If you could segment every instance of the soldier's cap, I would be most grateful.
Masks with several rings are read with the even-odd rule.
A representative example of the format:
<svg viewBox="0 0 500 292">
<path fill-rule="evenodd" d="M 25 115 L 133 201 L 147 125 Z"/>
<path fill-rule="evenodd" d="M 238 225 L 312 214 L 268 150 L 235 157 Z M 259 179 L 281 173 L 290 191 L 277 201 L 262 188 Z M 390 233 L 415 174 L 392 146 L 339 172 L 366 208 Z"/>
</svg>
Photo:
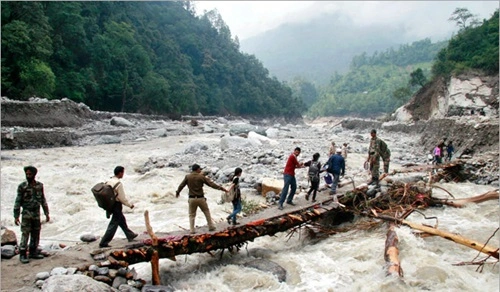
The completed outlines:
<svg viewBox="0 0 500 292">
<path fill-rule="evenodd" d="M 341 153 L 342 152 L 341 148 L 337 148 L 336 151 L 337 153 Z"/>
<path fill-rule="evenodd" d="M 29 170 L 33 175 L 35 175 L 37 174 L 37 168 L 34 168 L 36 167 L 29 165 L 31 166 L 28 166 L 24 167 L 24 172 L 27 173 L 25 172 Z"/>
<path fill-rule="evenodd" d="M 193 172 L 194 171 L 197 171 L 199 169 L 203 169 L 199 166 L 201 165 L 195 164 L 193 164 L 191 168 Z"/>
<path fill-rule="evenodd" d="M 376 134 L 377 133 L 375 129 L 373 129 L 372 128 L 371 133 Z"/>
</svg>

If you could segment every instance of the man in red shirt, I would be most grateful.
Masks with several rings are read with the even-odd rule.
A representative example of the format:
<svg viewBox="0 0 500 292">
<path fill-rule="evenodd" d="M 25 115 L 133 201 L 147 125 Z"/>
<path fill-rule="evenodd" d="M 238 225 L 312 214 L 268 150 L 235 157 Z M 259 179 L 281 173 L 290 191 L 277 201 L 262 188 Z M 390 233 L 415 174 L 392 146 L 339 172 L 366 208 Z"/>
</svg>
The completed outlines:
<svg viewBox="0 0 500 292">
<path fill-rule="evenodd" d="M 286 164 L 283 172 L 284 176 L 284 186 L 281 193 L 279 203 L 279 209 L 282 210 L 283 208 L 283 204 L 286 198 L 286 203 L 293 206 L 296 205 L 292 202 L 296 189 L 295 169 L 303 167 L 303 163 L 299 163 L 297 159 L 301 152 L 301 149 L 298 147 L 296 147 L 293 153 L 289 157 Z M 288 194 L 289 186 L 291 188 L 289 196 Z"/>
</svg>

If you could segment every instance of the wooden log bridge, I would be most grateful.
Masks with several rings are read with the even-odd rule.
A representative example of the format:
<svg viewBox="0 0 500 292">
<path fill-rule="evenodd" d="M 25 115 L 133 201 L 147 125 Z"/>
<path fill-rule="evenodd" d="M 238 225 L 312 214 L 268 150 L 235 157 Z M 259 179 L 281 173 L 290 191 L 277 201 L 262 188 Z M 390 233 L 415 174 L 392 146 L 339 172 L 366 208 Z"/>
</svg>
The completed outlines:
<svg viewBox="0 0 500 292">
<path fill-rule="evenodd" d="M 278 232 L 282 232 L 320 218 L 325 213 L 331 211 L 339 206 L 331 197 L 319 203 L 273 217 L 262 219 L 258 219 L 239 226 L 229 227 L 221 231 L 204 234 L 182 235 L 173 235 L 150 239 L 146 239 L 141 243 L 129 246 L 127 249 L 110 251 L 110 255 L 114 260 L 131 264 L 150 261 L 155 257 L 175 260 L 176 255 L 208 252 L 221 249 L 231 249 L 235 247 L 239 248 L 248 241 L 252 241 L 258 237 L 267 235 L 272 236 Z M 146 222 L 150 222 L 147 218 Z"/>
</svg>

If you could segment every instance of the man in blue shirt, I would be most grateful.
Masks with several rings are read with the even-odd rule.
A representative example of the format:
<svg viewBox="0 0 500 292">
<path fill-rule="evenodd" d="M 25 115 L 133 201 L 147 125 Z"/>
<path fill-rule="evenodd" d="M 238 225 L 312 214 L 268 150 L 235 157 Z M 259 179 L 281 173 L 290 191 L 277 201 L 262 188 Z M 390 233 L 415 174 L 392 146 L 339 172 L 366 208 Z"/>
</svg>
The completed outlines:
<svg viewBox="0 0 500 292">
<path fill-rule="evenodd" d="M 335 155 L 330 156 L 330 157 L 327 163 L 329 167 L 327 171 L 333 175 L 333 182 L 331 188 L 330 195 L 335 195 L 336 193 L 337 186 L 339 182 L 340 178 L 340 176 L 344 176 L 345 172 L 345 161 L 341 154 L 342 149 L 338 148 L 337 147 Z"/>
</svg>

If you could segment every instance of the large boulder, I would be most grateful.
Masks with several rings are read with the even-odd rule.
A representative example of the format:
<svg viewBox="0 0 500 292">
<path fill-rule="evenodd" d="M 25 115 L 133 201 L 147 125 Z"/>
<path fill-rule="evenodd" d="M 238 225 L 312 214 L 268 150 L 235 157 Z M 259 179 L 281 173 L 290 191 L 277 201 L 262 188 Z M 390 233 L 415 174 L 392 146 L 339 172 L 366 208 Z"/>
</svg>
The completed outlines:
<svg viewBox="0 0 500 292">
<path fill-rule="evenodd" d="M 128 120 L 124 118 L 120 117 L 114 117 L 110 120 L 110 124 L 116 126 L 133 127 L 134 127 L 134 124 Z"/>
<path fill-rule="evenodd" d="M 268 128 L 265 132 L 267 137 L 272 138 L 278 138 L 279 136 L 279 130 L 276 128 L 270 127 L 272 128 Z"/>
<path fill-rule="evenodd" d="M 142 289 L 141 291 L 144 292 L 172 292 L 176 290 L 174 287 L 161 285 L 145 285 Z"/>
<path fill-rule="evenodd" d="M 1 247 L 1 258 L 4 259 L 9 259 L 15 256 L 16 255 L 15 250 L 15 246 L 13 245 L 6 245 Z"/>
<path fill-rule="evenodd" d="M 208 146 L 206 144 L 198 142 L 193 142 L 186 146 L 185 150 L 184 148 L 184 153 L 187 154 L 195 154 L 203 151 L 208 150 Z"/>
<path fill-rule="evenodd" d="M 254 140 L 256 144 L 257 143 L 260 143 L 274 146 L 280 144 L 275 140 L 273 140 L 265 136 L 259 134 L 253 131 L 250 131 L 248 134 L 248 139 L 250 140 Z"/>
<path fill-rule="evenodd" d="M 90 277 L 83 275 L 77 275 L 56 275 L 52 276 L 46 280 L 42 287 L 42 291 L 47 292 L 75 291 L 96 291 L 107 292 L 116 291 L 115 289 L 104 283 L 95 280 Z"/>
<path fill-rule="evenodd" d="M 253 131 L 262 135 L 266 135 L 265 128 L 253 125 L 246 123 L 234 123 L 230 125 L 230 135 L 234 135 L 236 136 L 240 135 L 244 135 L 246 136 L 251 131 Z"/>
<path fill-rule="evenodd" d="M 220 143 L 220 147 L 222 151 L 227 150 L 237 149 L 240 150 L 244 148 L 254 148 L 260 146 L 253 140 L 251 140 L 237 136 L 226 136 L 221 139 Z"/>
<path fill-rule="evenodd" d="M 262 187 L 262 191 L 261 192 L 262 196 L 266 196 L 266 195 L 269 191 L 273 191 L 276 195 L 277 194 L 281 193 L 282 187 L 283 189 L 284 184 L 283 180 L 281 180 L 270 178 L 264 178 L 261 183 Z"/>
<path fill-rule="evenodd" d="M 17 240 L 15 232 L 9 229 L 2 227 L 1 232 L 1 246 L 8 245 L 17 245 Z"/>
<path fill-rule="evenodd" d="M 286 281 L 287 271 L 282 267 L 276 263 L 272 261 L 265 259 L 256 259 L 251 261 L 244 264 L 244 266 L 253 268 L 266 272 L 271 273 L 277 277 L 280 283 Z"/>
</svg>

